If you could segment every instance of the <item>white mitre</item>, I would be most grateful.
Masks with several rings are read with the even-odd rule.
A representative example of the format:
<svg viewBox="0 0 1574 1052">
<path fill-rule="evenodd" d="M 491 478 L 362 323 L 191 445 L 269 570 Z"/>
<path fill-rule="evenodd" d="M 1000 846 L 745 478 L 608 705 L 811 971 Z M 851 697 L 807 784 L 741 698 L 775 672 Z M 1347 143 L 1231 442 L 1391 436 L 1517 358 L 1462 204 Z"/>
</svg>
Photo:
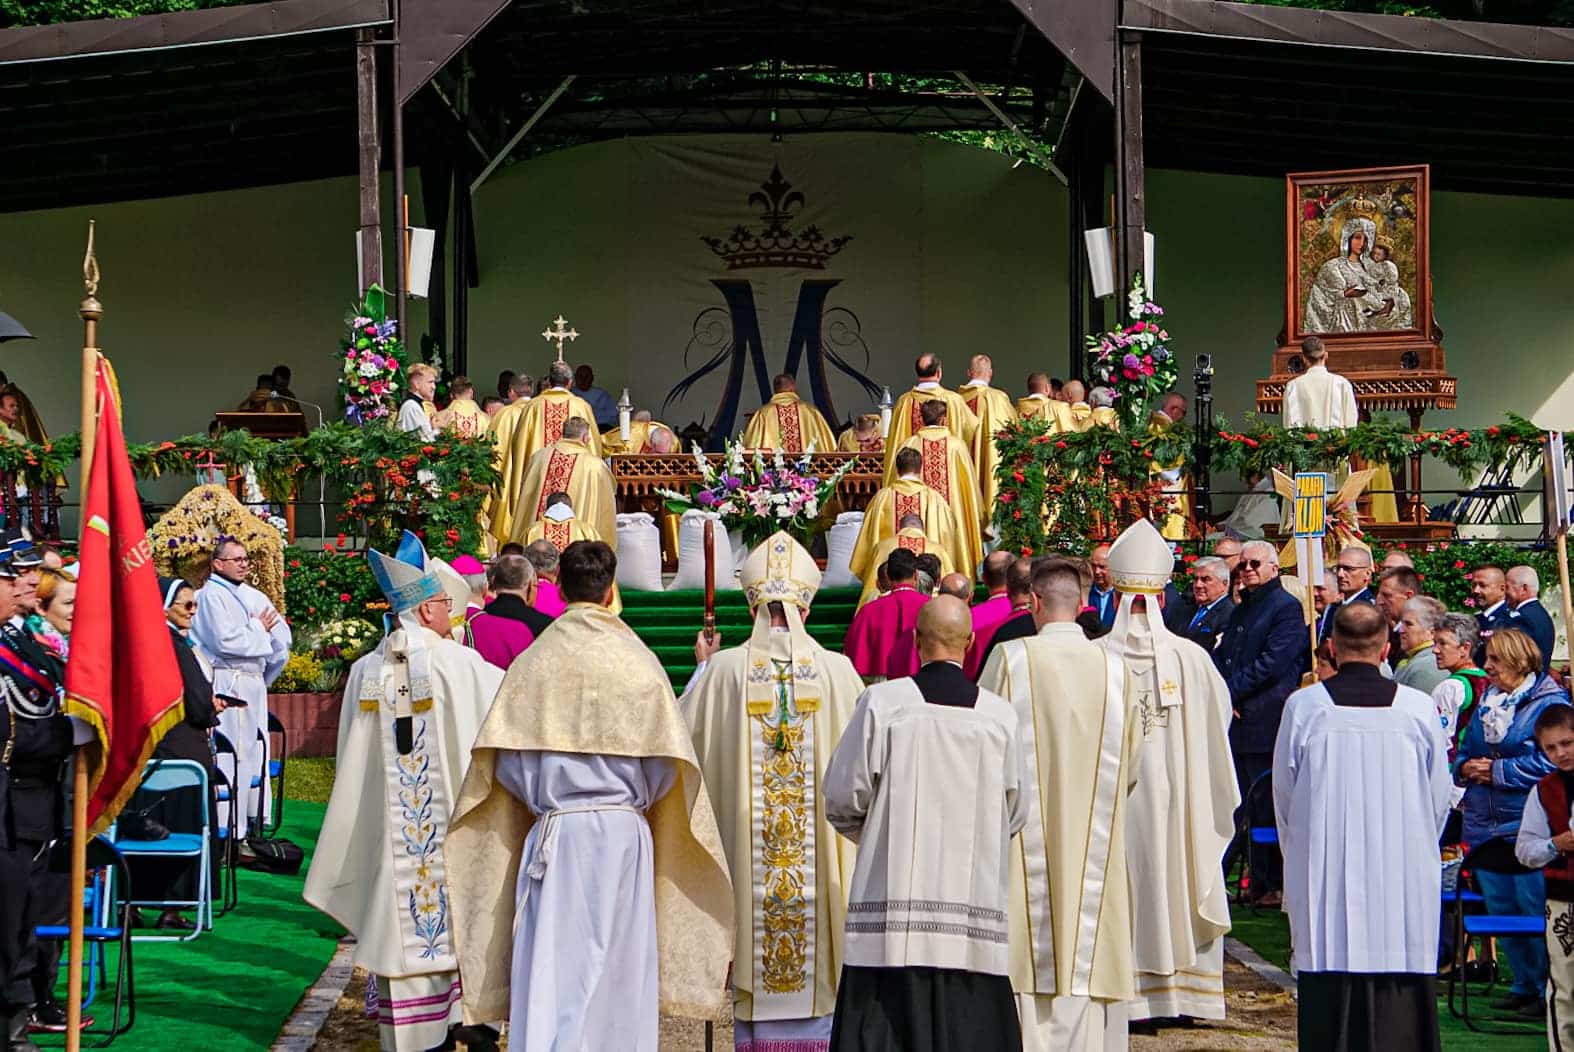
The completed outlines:
<svg viewBox="0 0 1574 1052">
<path fill-rule="evenodd" d="M 1150 520 L 1144 518 L 1138 520 L 1125 530 L 1112 545 L 1108 553 L 1111 580 L 1116 590 L 1123 593 L 1146 594 L 1162 594 L 1171 580 L 1174 566 L 1174 555 L 1169 544 Z"/>
<path fill-rule="evenodd" d="M 821 582 L 821 573 L 812 556 L 787 533 L 779 531 L 755 549 L 745 561 L 739 575 L 745 598 L 754 614 L 754 626 L 748 645 L 749 671 L 746 680 L 746 699 L 751 715 L 765 713 L 774 702 L 777 673 L 773 662 L 786 662 L 792 670 L 795 701 L 800 711 L 813 711 L 805 705 L 817 704 L 821 694 L 817 668 L 811 656 L 815 646 L 804 628 L 802 614 L 808 610 Z M 789 628 L 786 633 L 772 631 L 768 605 L 780 601 Z"/>
</svg>

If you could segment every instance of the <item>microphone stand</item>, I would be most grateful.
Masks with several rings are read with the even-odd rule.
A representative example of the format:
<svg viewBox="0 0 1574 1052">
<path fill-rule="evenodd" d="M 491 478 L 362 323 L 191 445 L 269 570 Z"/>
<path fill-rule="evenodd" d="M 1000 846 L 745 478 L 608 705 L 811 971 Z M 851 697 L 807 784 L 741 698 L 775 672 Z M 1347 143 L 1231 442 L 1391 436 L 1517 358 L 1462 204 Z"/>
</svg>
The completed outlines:
<svg viewBox="0 0 1574 1052">
<path fill-rule="evenodd" d="M 295 404 L 312 408 L 317 412 L 319 419 L 319 428 L 325 427 L 325 419 L 323 407 L 313 402 L 303 400 L 293 396 L 283 396 L 276 390 L 270 390 L 270 397 Z M 326 539 L 326 477 L 324 472 L 319 472 L 319 501 L 320 529 L 319 540 Z"/>
</svg>

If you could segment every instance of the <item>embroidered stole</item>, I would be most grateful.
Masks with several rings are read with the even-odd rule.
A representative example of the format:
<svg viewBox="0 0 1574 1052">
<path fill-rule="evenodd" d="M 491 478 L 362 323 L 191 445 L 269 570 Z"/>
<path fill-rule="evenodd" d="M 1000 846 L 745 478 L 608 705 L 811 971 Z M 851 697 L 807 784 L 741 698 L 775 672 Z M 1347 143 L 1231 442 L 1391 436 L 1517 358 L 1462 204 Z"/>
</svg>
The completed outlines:
<svg viewBox="0 0 1574 1052">
<path fill-rule="evenodd" d="M 948 442 L 944 439 L 921 439 L 922 465 L 921 481 L 937 492 L 949 503 L 949 455 Z"/>
<path fill-rule="evenodd" d="M 803 443 L 798 405 L 794 404 L 776 405 L 780 438 L 783 450 L 792 453 L 803 453 Z"/>
<path fill-rule="evenodd" d="M 535 515 L 539 519 L 544 512 L 546 498 L 556 492 L 567 492 L 576 465 L 578 454 L 552 449 L 544 474 Z M 562 427 L 559 421 L 559 432 Z"/>
</svg>

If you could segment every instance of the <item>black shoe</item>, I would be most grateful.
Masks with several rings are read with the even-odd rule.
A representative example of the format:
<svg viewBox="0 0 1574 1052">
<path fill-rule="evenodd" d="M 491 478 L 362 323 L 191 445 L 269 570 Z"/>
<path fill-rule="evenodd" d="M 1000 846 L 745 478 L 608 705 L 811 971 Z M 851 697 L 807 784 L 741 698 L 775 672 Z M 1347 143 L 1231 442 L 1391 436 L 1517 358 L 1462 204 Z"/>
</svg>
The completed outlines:
<svg viewBox="0 0 1574 1052">
<path fill-rule="evenodd" d="M 5 1022 L 6 1052 L 40 1052 L 39 1047 L 29 1039 L 29 1006 L 19 1006 L 8 1016 L 0 1016 Z"/>
<path fill-rule="evenodd" d="M 1539 1004 L 1539 999 L 1533 995 L 1511 992 L 1507 995 L 1490 1002 L 1490 1008 L 1496 1011 L 1517 1011 L 1529 1005 Z"/>
<path fill-rule="evenodd" d="M 33 1032 L 42 1033 L 65 1033 L 68 1029 L 66 1007 L 58 1002 L 51 1001 L 35 1005 L 32 1010 L 28 1028 Z M 85 1029 L 93 1024 L 94 1018 L 84 1012 L 81 1021 L 81 1028 Z"/>
<path fill-rule="evenodd" d="M 1533 999 L 1512 1014 L 1531 1019 L 1543 1019 L 1546 1015 L 1546 1007 L 1545 1002 L 1539 999 Z"/>
<path fill-rule="evenodd" d="M 157 930 L 170 930 L 190 932 L 196 929 L 196 924 L 185 917 L 178 910 L 168 910 L 163 912 L 154 926 Z"/>
<path fill-rule="evenodd" d="M 460 1042 L 471 1052 L 498 1052 L 500 1035 L 498 1029 L 485 1025 L 472 1025 L 470 1026 L 459 1026 L 452 1031 L 452 1036 Z"/>
</svg>

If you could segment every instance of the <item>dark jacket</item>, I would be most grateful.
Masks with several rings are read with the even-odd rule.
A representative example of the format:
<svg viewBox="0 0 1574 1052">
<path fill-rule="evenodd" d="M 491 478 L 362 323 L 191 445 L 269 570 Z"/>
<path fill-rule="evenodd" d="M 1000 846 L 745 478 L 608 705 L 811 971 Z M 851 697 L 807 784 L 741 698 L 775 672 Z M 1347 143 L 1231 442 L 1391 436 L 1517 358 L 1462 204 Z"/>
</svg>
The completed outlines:
<svg viewBox="0 0 1574 1052">
<path fill-rule="evenodd" d="M 0 829 L 0 842 L 10 848 L 18 840 L 42 842 L 57 838 L 65 831 L 65 763 L 72 751 L 73 732 L 69 720 L 60 712 L 58 688 L 64 674 L 61 665 L 30 634 L 10 623 L 0 626 L 0 688 L 9 693 L 9 704 L 0 703 L 0 749 L 14 736 L 7 773 L 9 786 L 4 829 Z"/>
<path fill-rule="evenodd" d="M 1320 642 L 1331 638 L 1334 618 L 1344 602 L 1341 597 L 1340 601 L 1330 602 L 1327 608 L 1318 617 L 1318 638 Z M 1348 602 L 1363 602 L 1376 604 L 1376 593 L 1370 586 L 1352 597 Z"/>
<path fill-rule="evenodd" d="M 1534 640 L 1542 656 L 1542 673 L 1550 671 L 1552 650 L 1555 640 L 1555 630 L 1549 614 L 1538 598 L 1533 598 L 1517 609 L 1509 613 L 1506 627 L 1513 628 L 1525 632 Z"/>
<path fill-rule="evenodd" d="M 1193 641 L 1211 654 L 1228 625 L 1229 620 L 1236 607 L 1234 600 L 1227 593 L 1207 609 L 1201 619 L 1193 623 L 1199 608 L 1194 599 L 1187 597 L 1172 608 L 1166 607 L 1165 624 L 1171 633 Z"/>
<path fill-rule="evenodd" d="M 171 625 L 170 634 L 182 680 L 183 692 L 183 719 L 169 729 L 153 753 L 156 758 L 193 760 L 208 769 L 212 781 L 213 754 L 208 731 L 218 723 L 211 684 L 189 643 Z"/>
<path fill-rule="evenodd" d="M 1507 601 L 1506 600 L 1489 615 L 1482 613 L 1476 616 L 1479 632 L 1478 641 L 1473 657 L 1476 664 L 1484 667 L 1487 642 L 1495 631 L 1515 627 Z"/>
<path fill-rule="evenodd" d="M 1488 698 L 1501 693 L 1494 687 L 1476 704 L 1463 739 L 1455 755 L 1453 766 L 1456 784 L 1466 787 L 1462 804 L 1464 841 L 1475 847 L 1496 836 L 1511 839 L 1517 835 L 1526 799 L 1537 782 L 1555 769 L 1535 741 L 1533 730 L 1537 717 L 1547 706 L 1568 703 L 1568 695 L 1549 675 L 1542 674 L 1517 704 L 1511 723 L 1501 742 L 1487 743 L 1481 716 Z M 1459 772 L 1466 761 L 1483 757 L 1493 760 L 1491 786 L 1464 780 Z"/>
<path fill-rule="evenodd" d="M 1212 656 L 1229 689 L 1235 716 L 1229 732 L 1232 749 L 1235 754 L 1272 754 L 1284 703 L 1299 684 L 1301 675 L 1310 668 L 1309 637 L 1300 602 L 1284 590 L 1278 578 L 1245 592 Z"/>
</svg>

